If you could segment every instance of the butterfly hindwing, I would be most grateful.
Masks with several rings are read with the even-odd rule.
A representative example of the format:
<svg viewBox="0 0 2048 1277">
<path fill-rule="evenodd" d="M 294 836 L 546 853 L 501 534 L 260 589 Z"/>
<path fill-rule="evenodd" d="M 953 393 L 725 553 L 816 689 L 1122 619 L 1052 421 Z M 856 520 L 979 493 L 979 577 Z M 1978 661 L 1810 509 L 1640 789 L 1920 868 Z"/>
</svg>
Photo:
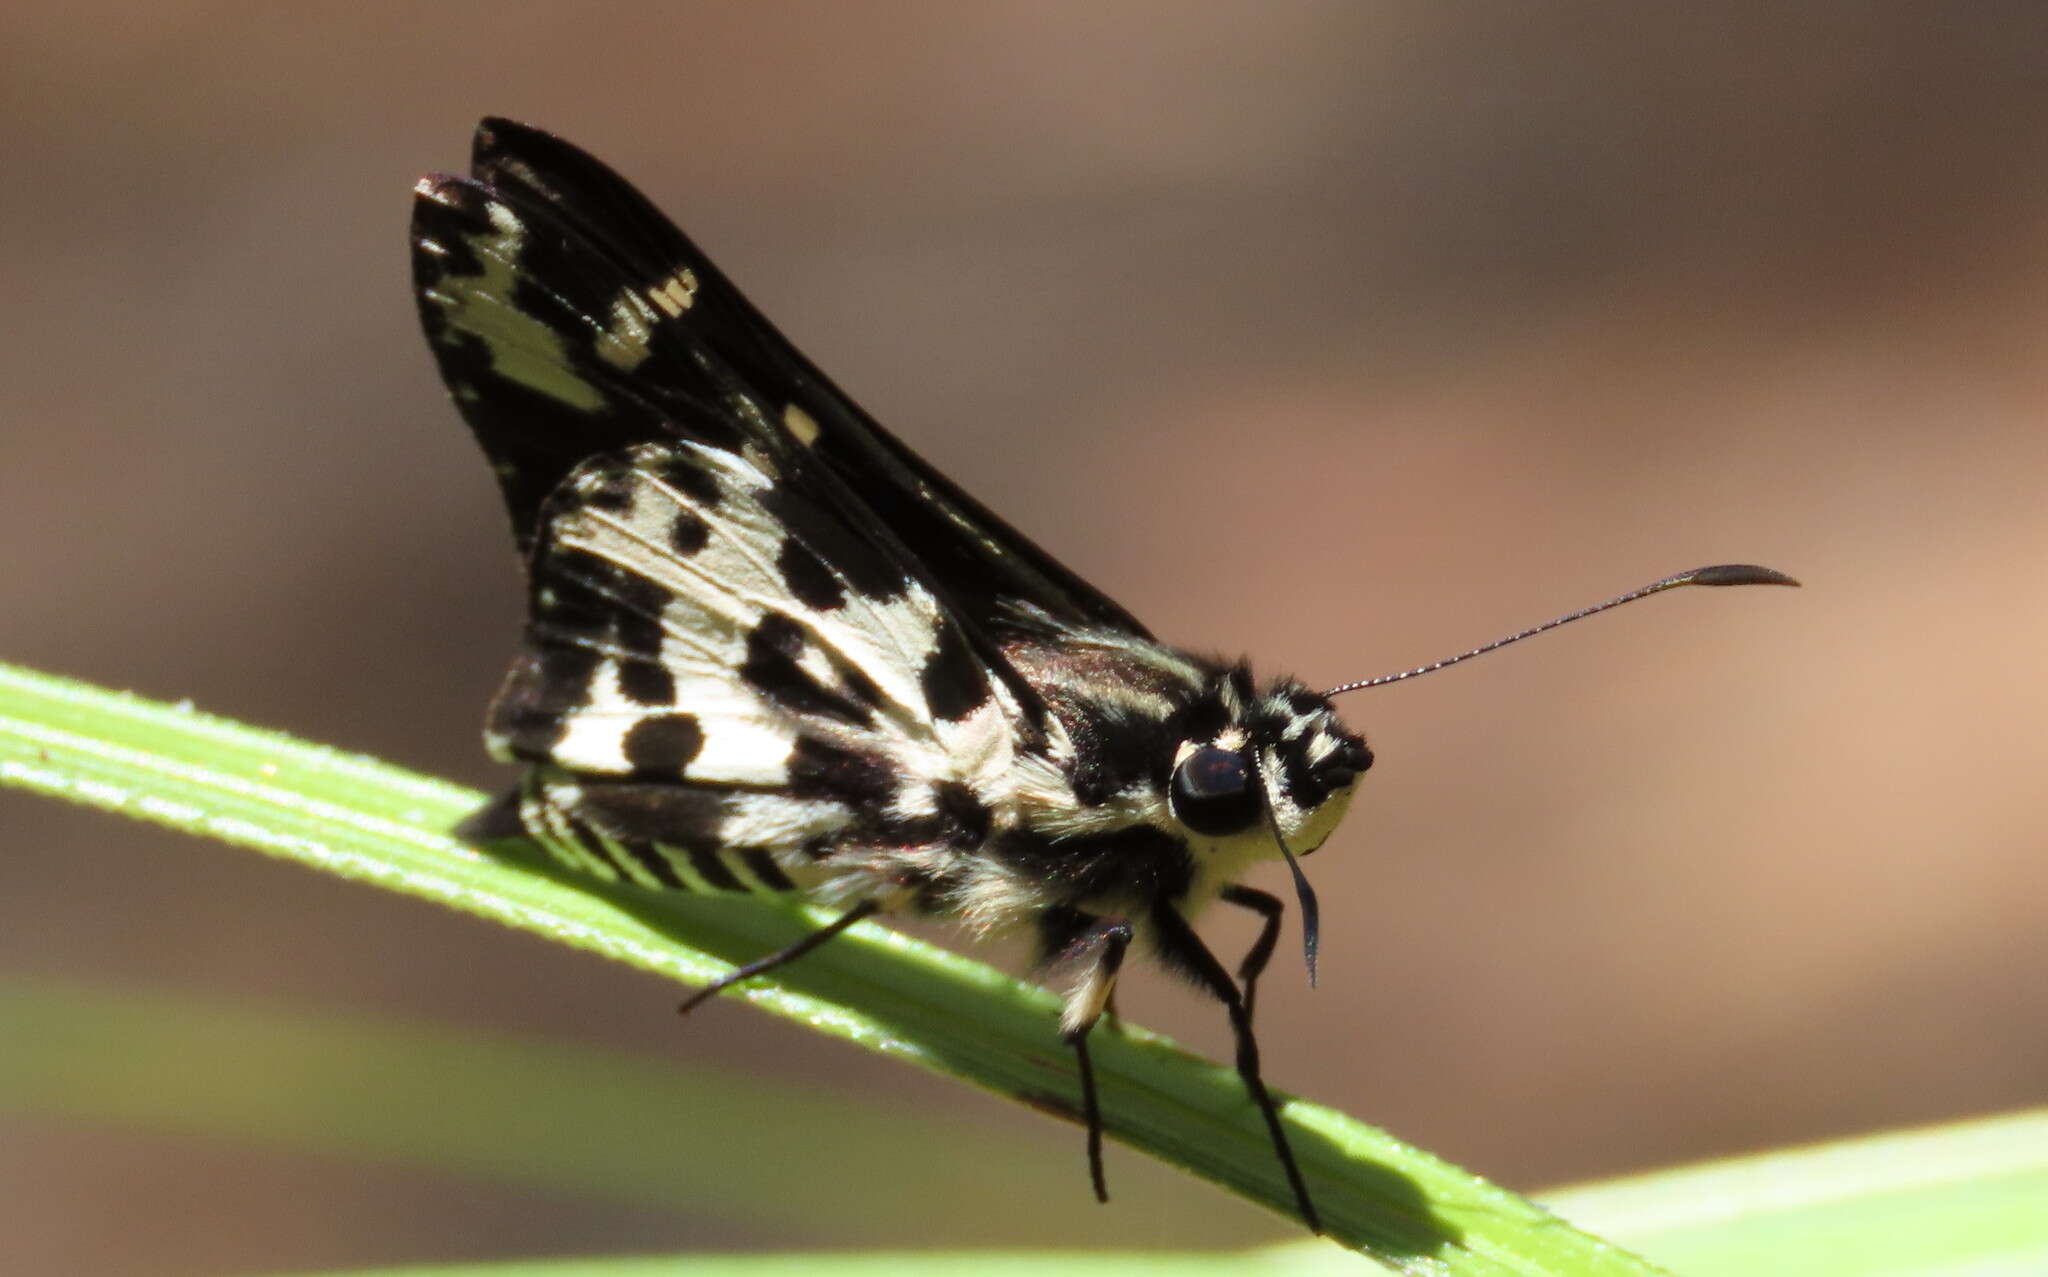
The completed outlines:
<svg viewBox="0 0 2048 1277">
<path fill-rule="evenodd" d="M 978 662 L 961 658 L 950 620 L 935 599 L 825 511 L 794 522 L 776 501 L 777 483 L 739 457 L 703 444 L 645 445 L 592 459 L 577 469 L 545 507 L 542 536 L 531 561 L 528 667 L 540 672 L 516 676 L 498 706 L 494 742 L 507 757 L 558 763 L 581 771 L 655 779 L 762 785 L 787 783 L 782 767 L 796 732 L 834 741 L 873 735 L 931 735 L 938 728 L 928 686 L 958 687 L 963 722 L 994 706 L 990 683 Z M 685 758 L 663 742 L 693 735 L 706 739 Z M 695 731 L 658 726 L 682 710 L 700 721 Z"/>
<path fill-rule="evenodd" d="M 938 600 L 827 510 L 794 515 L 776 480 L 736 455 L 701 443 L 638 446 L 579 465 L 544 505 L 530 564 L 530 616 L 525 647 L 494 704 L 488 739 L 500 758 L 543 765 L 522 809 L 529 827 L 571 820 L 550 842 L 576 847 L 579 834 L 717 853 L 751 848 L 797 870 L 849 846 L 914 845 L 935 835 L 934 818 L 961 794 L 985 807 L 1007 782 L 1018 712 Z"/>
</svg>

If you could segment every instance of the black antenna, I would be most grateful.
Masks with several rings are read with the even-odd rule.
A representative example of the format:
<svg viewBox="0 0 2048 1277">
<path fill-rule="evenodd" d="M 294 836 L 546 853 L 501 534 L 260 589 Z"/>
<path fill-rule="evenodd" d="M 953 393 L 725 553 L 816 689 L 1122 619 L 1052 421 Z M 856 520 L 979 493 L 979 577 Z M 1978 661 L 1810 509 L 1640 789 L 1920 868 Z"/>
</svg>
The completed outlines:
<svg viewBox="0 0 2048 1277">
<path fill-rule="evenodd" d="M 1791 577 L 1760 565 L 1730 564 L 1704 567 L 1665 578 L 1597 605 L 1580 610 L 1446 659 L 1405 671 L 1341 685 L 1322 693 L 1327 697 L 1401 681 L 1442 669 L 1559 627 L 1652 595 L 1684 586 L 1703 586 L 1776 585 L 1797 587 L 1801 583 Z"/>
</svg>

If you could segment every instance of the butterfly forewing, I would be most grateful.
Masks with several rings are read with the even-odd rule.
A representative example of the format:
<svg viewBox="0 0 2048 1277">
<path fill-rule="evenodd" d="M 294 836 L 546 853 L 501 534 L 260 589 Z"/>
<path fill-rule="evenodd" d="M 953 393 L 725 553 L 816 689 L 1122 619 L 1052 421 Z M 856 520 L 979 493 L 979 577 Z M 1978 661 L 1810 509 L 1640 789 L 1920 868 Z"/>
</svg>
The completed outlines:
<svg viewBox="0 0 2048 1277">
<path fill-rule="evenodd" d="M 522 545 L 532 540 L 543 500 L 587 457 L 661 439 L 692 438 L 733 451 L 751 445 L 757 464 L 775 467 L 788 447 L 763 425 L 768 408 L 714 362 L 695 355 L 649 295 L 665 287 L 661 280 L 640 279 L 544 204 L 515 203 L 469 179 L 440 177 L 423 180 L 415 206 L 413 236 L 416 291 L 429 342 L 457 403 L 494 466 Z"/>
<path fill-rule="evenodd" d="M 733 447 L 735 432 L 786 464 L 793 448 L 815 452 L 822 463 L 814 480 L 818 500 L 858 504 L 876 532 L 908 548 L 953 609 L 981 634 L 1006 626 L 1019 602 L 1061 621 L 1147 634 L 1138 621 L 911 452 L 843 394 L 766 320 L 680 230 L 608 167 L 558 138 L 520 124 L 494 119 L 480 125 L 473 150 L 473 179 L 437 178 L 423 182 L 414 231 L 416 273 L 431 340 L 469 421 L 500 468 L 514 521 L 524 537 L 547 490 L 589 453 L 681 435 Z M 471 270 L 476 245 L 491 246 L 513 269 Z M 479 291 L 500 294 L 510 315 L 470 298 Z M 551 402 L 536 414 L 525 409 L 536 382 Z M 551 355 L 560 367 L 543 371 L 528 361 Z"/>
</svg>

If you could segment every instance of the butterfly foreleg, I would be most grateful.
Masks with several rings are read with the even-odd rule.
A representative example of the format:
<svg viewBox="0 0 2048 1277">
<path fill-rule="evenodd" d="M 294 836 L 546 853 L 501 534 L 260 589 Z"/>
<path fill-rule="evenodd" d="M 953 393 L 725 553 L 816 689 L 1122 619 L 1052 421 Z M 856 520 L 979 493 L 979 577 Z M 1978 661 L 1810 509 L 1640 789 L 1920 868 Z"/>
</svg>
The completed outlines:
<svg viewBox="0 0 2048 1277">
<path fill-rule="evenodd" d="M 1061 1028 L 1062 1036 L 1076 1051 L 1091 1180 L 1097 1201 L 1107 1203 L 1108 1197 L 1102 1154 L 1103 1123 L 1087 1037 L 1110 1004 L 1119 970 L 1134 933 L 1128 920 L 1115 916 L 1093 919 L 1076 931 L 1053 960 L 1058 964 L 1079 966 L 1082 973 L 1067 997 Z"/>
<path fill-rule="evenodd" d="M 1248 1024 L 1254 1015 L 1256 983 L 1274 954 L 1285 906 L 1280 899 L 1262 890 L 1236 884 L 1224 886 L 1220 894 L 1222 900 L 1260 914 L 1264 921 L 1259 935 L 1240 963 L 1237 975 L 1242 988 L 1246 1019 Z"/>
<path fill-rule="evenodd" d="M 1151 920 L 1160 956 L 1172 967 L 1186 975 L 1226 1006 L 1236 1041 L 1236 1069 L 1261 1113 L 1273 1146 L 1305 1222 L 1317 1234 L 1323 1230 L 1274 1103 L 1262 1079 L 1259 1054 L 1247 1000 L 1229 974 L 1188 923 L 1171 905 L 1163 902 L 1152 910 Z M 1257 954 L 1257 944 L 1247 963 Z"/>
<path fill-rule="evenodd" d="M 783 949 L 744 965 L 713 981 L 681 1003 L 678 1008 L 678 1014 L 687 1014 L 705 1001 L 734 984 L 785 965 L 821 946 L 859 921 L 879 911 L 879 905 L 872 901 L 862 901 L 828 924 Z"/>
</svg>

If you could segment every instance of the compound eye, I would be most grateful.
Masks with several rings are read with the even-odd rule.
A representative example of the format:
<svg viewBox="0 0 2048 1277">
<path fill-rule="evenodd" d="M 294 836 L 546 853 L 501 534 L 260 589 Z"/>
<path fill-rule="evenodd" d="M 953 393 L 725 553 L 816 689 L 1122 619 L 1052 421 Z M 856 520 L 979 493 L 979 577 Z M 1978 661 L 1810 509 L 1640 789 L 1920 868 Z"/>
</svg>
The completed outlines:
<svg viewBox="0 0 2048 1277">
<path fill-rule="evenodd" d="M 1171 781 L 1171 804 L 1177 820 L 1200 835 L 1220 836 L 1243 832 L 1261 815 L 1261 798 L 1252 767 L 1245 755 L 1213 746 L 1203 746 L 1190 753 L 1177 767 Z"/>
</svg>

